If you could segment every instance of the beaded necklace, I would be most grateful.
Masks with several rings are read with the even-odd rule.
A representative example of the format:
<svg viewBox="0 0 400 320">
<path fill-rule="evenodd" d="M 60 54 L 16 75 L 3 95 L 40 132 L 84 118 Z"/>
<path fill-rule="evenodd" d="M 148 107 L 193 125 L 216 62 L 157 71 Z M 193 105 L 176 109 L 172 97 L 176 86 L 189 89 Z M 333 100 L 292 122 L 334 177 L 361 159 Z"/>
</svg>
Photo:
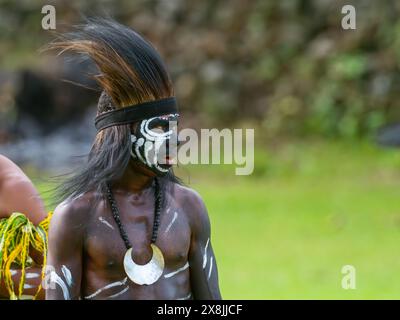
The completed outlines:
<svg viewBox="0 0 400 320">
<path fill-rule="evenodd" d="M 107 196 L 111 209 L 113 217 L 119 229 L 120 234 L 124 242 L 127 249 L 124 258 L 124 269 L 129 278 L 135 283 L 141 285 L 149 285 L 157 281 L 163 273 L 165 263 L 164 262 L 164 258 L 160 249 L 155 244 L 157 238 L 159 226 L 161 210 L 162 208 L 162 194 L 159 181 L 156 177 L 154 180 L 155 184 L 155 197 L 154 220 L 151 241 L 150 245 L 153 251 L 152 259 L 146 265 L 139 265 L 134 262 L 132 258 L 132 246 L 121 221 L 118 207 L 110 187 L 111 186 L 107 185 Z"/>
</svg>

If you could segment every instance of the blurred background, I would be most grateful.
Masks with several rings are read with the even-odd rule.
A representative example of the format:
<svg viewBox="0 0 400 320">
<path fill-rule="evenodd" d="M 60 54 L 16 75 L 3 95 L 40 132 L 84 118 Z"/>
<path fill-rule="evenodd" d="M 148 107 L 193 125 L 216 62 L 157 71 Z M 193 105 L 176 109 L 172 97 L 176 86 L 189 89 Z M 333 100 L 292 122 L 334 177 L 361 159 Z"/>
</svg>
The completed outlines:
<svg viewBox="0 0 400 320">
<path fill-rule="evenodd" d="M 142 34 L 154 44 L 164 58 L 173 79 L 182 115 L 181 128 L 255 128 L 255 172 L 249 176 L 234 176 L 234 165 L 194 165 L 177 168 L 177 172 L 186 184 L 200 192 L 208 208 L 212 225 L 212 239 L 218 263 L 222 296 L 228 299 L 389 299 L 400 298 L 400 258 L 397 254 L 400 237 L 400 203 L 398 195 L 400 184 L 400 115 L 400 2 L 393 0 L 376 1 L 370 0 L 280 0 L 186 1 L 182 0 L 88 1 L 0 0 L 0 152 L 22 166 L 44 196 L 51 211 L 51 177 L 70 171 L 83 162 L 95 134 L 93 122 L 99 92 L 89 74 L 96 71 L 91 64 L 68 57 L 56 58 L 40 52 L 40 48 L 56 37 L 54 32 L 41 29 L 42 7 L 49 3 L 56 7 L 57 32 L 68 31 L 71 25 L 81 23 L 84 16 L 111 16 Z M 352 4 L 356 10 L 356 30 L 343 30 L 341 9 L 344 4 Z M 356 290 L 344 290 L 341 285 L 343 265 L 353 265 L 356 269 Z"/>
</svg>

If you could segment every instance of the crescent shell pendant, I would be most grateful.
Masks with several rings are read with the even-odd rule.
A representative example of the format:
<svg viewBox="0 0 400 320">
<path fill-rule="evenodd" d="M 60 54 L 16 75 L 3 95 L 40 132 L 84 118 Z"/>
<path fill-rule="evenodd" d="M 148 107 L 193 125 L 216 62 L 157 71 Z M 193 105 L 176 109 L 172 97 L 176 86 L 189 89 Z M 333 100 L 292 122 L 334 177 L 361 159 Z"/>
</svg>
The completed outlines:
<svg viewBox="0 0 400 320">
<path fill-rule="evenodd" d="M 132 258 L 132 248 L 130 248 L 126 251 L 123 262 L 125 271 L 130 280 L 135 283 L 139 285 L 150 285 L 156 282 L 161 276 L 164 270 L 165 263 L 163 255 L 160 249 L 156 245 L 152 243 L 151 246 L 153 253 L 151 260 L 147 264 L 143 265 L 139 265 L 134 262 Z"/>
</svg>

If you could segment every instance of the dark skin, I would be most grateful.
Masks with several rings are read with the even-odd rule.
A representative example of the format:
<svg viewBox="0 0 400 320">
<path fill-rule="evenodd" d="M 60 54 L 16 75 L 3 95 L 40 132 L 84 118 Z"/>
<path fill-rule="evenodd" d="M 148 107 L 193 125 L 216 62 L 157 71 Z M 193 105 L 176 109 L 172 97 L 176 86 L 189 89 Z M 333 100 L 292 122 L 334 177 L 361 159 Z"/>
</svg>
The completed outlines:
<svg viewBox="0 0 400 320">
<path fill-rule="evenodd" d="M 30 180 L 18 166 L 6 157 L 0 155 L 0 219 L 10 217 L 12 213 L 17 212 L 23 213 L 33 224 L 38 225 L 47 215 L 43 202 L 33 184 Z M 30 255 L 36 263 L 31 267 L 26 269 L 26 273 L 41 275 L 42 256 L 32 248 L 30 248 Z M 35 276 L 24 281 L 28 288 L 26 288 L 23 293 L 25 295 L 35 295 L 40 284 L 41 280 L 41 276 Z M 15 293 L 17 293 L 17 289 L 19 285 L 21 272 L 17 265 L 11 269 L 16 273 L 12 276 L 14 283 Z M 3 277 L 0 282 L 0 298 L 9 298 L 9 294 L 5 286 Z M 37 298 L 44 299 L 44 290 L 41 291 Z"/>
<path fill-rule="evenodd" d="M 126 285 L 121 283 L 127 276 L 124 270 L 123 261 L 126 249 L 110 210 L 102 201 L 90 212 L 90 202 L 96 195 L 92 193 L 87 193 L 76 199 L 61 204 L 56 208 L 51 223 L 49 234 L 49 254 L 48 263 L 66 284 L 61 270 L 63 265 L 70 270 L 72 277 L 72 286 L 66 286 L 68 293 L 59 285 L 46 290 L 46 299 L 76 299 L 88 297 L 96 299 L 221 299 L 218 282 L 218 273 L 214 255 L 210 241 L 210 224 L 206 208 L 200 196 L 194 190 L 172 183 L 165 192 L 166 204 L 161 213 L 159 230 L 156 244 L 162 251 L 165 261 L 164 273 L 158 281 L 151 285 L 138 285 L 127 279 Z M 152 253 L 150 242 L 153 227 L 154 211 L 154 192 L 151 186 L 155 174 L 142 165 L 132 160 L 130 164 L 120 180 L 113 184 L 112 190 L 120 212 L 120 218 L 133 248 L 132 258 L 138 264 L 145 264 L 151 259 Z M 104 289 L 103 287 L 120 282 L 120 284 Z M 176 272 L 188 263 L 189 268 Z M 203 269 L 205 254 L 208 259 Z"/>
</svg>

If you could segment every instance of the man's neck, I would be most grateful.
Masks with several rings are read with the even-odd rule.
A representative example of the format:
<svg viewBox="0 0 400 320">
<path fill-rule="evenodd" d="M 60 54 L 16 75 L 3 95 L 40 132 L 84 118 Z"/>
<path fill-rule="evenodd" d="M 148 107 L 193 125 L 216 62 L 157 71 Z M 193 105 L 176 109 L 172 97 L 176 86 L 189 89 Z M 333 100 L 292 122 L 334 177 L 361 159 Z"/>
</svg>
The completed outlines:
<svg viewBox="0 0 400 320">
<path fill-rule="evenodd" d="M 114 183 L 114 186 L 125 191 L 136 193 L 141 193 L 145 189 L 151 186 L 152 182 L 153 182 L 154 176 L 143 173 L 134 165 L 130 163 L 122 176 L 119 180 Z"/>
</svg>

